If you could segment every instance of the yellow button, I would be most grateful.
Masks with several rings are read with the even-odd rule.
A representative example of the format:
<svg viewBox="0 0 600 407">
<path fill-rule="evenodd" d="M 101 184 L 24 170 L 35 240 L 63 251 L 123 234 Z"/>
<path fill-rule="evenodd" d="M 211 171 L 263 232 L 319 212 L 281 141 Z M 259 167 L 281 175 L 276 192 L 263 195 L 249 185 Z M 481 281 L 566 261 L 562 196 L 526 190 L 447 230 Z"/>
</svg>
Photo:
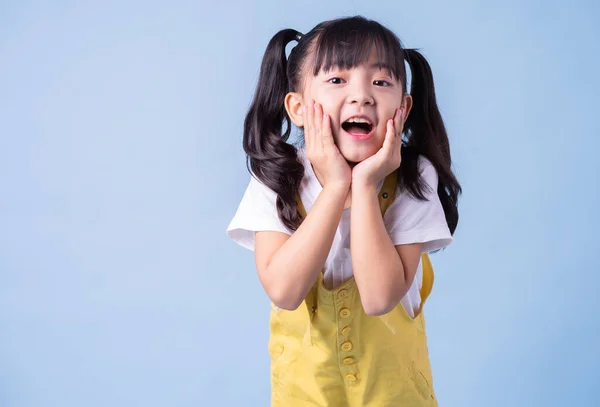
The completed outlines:
<svg viewBox="0 0 600 407">
<path fill-rule="evenodd" d="M 351 357 L 347 357 L 343 359 L 343 363 L 346 365 L 350 365 L 354 363 L 354 359 Z"/>
<path fill-rule="evenodd" d="M 350 315 L 350 310 L 346 308 L 344 308 L 340 310 L 339 315 L 342 318 L 348 318 Z"/>
<path fill-rule="evenodd" d="M 351 351 L 353 348 L 353 346 L 351 342 L 343 342 L 341 346 L 342 351 L 347 352 Z"/>
<path fill-rule="evenodd" d="M 348 293 L 347 290 L 343 289 L 339 291 L 337 296 L 338 296 L 339 299 L 343 299 L 347 297 Z"/>
<path fill-rule="evenodd" d="M 347 374 L 346 377 L 349 382 L 353 383 L 357 381 L 357 377 L 353 374 Z"/>
<path fill-rule="evenodd" d="M 343 336 L 344 335 L 345 336 L 349 334 L 351 328 L 349 327 L 351 326 L 347 326 L 343 328 L 341 332 Z"/>
</svg>

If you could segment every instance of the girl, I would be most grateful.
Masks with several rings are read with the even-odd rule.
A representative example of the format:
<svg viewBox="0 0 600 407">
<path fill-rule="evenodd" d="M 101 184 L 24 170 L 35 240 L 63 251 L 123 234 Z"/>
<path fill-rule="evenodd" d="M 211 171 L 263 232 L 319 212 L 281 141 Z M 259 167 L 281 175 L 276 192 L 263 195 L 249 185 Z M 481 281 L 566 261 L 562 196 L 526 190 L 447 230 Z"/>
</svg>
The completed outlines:
<svg viewBox="0 0 600 407">
<path fill-rule="evenodd" d="M 281 30 L 271 40 L 264 55 L 257 90 L 245 121 L 243 142 L 252 178 L 227 232 L 234 241 L 254 251 L 259 278 L 273 305 L 270 322 L 272 406 L 437 406 L 431 376 L 422 309 L 434 279 L 427 253 L 449 245 L 458 222 L 457 199 L 462 190 L 451 170 L 451 159 L 447 134 L 436 102 L 430 66 L 417 50 L 403 48 L 397 36 L 379 23 L 358 17 L 323 22 L 304 35 L 292 29 Z M 293 124 L 303 129 L 305 147 L 297 148 L 287 142 Z M 405 60 L 412 73 L 411 93 L 407 94 Z M 286 46 L 294 40 L 297 44 L 286 59 Z"/>
</svg>

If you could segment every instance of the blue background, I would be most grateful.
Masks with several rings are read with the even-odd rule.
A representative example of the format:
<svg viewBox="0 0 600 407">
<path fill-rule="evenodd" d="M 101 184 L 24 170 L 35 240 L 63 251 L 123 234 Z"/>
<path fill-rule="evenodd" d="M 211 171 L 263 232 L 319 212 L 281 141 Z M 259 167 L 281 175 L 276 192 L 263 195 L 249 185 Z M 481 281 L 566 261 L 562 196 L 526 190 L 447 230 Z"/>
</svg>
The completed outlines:
<svg viewBox="0 0 600 407">
<path fill-rule="evenodd" d="M 426 312 L 435 385 L 441 406 L 600 406 L 598 369 L 600 224 L 598 92 L 600 88 L 600 6 L 594 1 L 382 1 L 376 2 L 307 0 L 285 3 L 274 1 L 248 2 L 71 2 L 0 2 L 0 407 L 89 406 L 267 406 L 269 401 L 268 326 L 269 304 L 256 276 L 252 254 L 226 239 L 225 231 L 249 180 L 241 144 L 243 118 L 252 98 L 262 55 L 269 39 L 282 27 L 307 31 L 322 20 L 358 13 L 380 21 L 396 32 L 408 47 L 421 48 L 433 67 L 439 104 L 450 133 L 454 166 L 465 191 L 460 202 L 461 218 L 453 245 L 432 257 L 438 275 Z"/>
</svg>

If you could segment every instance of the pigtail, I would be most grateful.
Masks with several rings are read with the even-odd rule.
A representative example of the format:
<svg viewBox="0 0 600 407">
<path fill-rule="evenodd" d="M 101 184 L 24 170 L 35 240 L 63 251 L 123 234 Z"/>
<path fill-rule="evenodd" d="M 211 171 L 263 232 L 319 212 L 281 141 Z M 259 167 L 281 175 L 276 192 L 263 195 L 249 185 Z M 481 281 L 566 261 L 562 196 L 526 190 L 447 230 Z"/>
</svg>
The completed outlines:
<svg viewBox="0 0 600 407">
<path fill-rule="evenodd" d="M 403 49 L 412 74 L 411 93 L 413 100 L 413 106 L 406 121 L 404 130 L 408 137 L 405 154 L 403 153 L 402 169 L 400 173 L 401 181 L 406 180 L 405 185 L 414 196 L 424 199 L 422 185 L 417 182 L 411 182 L 407 180 L 419 180 L 418 165 L 418 156 L 422 155 L 428 158 L 434 166 L 438 174 L 438 193 L 450 231 L 453 235 L 458 223 L 458 197 L 462 191 L 459 183 L 451 169 L 451 157 L 448 137 L 443 120 L 437 105 L 431 68 L 427 61 L 416 49 Z"/>
<path fill-rule="evenodd" d="M 243 146 L 247 156 L 248 169 L 256 178 L 276 193 L 278 214 L 284 225 L 292 231 L 296 230 L 301 221 L 295 197 L 304 173 L 303 165 L 298 161 L 296 148 L 287 143 L 292 128 L 290 119 L 284 106 L 284 99 L 289 89 L 287 70 L 286 47 L 292 40 L 298 40 L 299 34 L 296 30 L 285 29 L 278 32 L 270 41 L 263 57 L 258 83 L 253 100 L 244 122 Z"/>
</svg>

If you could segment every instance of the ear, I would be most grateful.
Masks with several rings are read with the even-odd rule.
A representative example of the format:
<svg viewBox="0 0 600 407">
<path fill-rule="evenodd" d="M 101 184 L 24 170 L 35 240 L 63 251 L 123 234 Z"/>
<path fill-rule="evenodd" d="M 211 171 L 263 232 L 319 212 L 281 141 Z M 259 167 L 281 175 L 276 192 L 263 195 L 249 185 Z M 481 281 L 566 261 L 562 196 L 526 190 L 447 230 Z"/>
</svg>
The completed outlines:
<svg viewBox="0 0 600 407">
<path fill-rule="evenodd" d="M 285 108 L 293 124 L 298 127 L 303 127 L 304 125 L 303 107 L 304 105 L 302 97 L 299 93 L 295 92 L 291 92 L 286 95 L 284 102 Z"/>
<path fill-rule="evenodd" d="M 413 105 L 413 100 L 411 94 L 407 94 L 403 96 L 402 105 L 404 108 L 404 114 L 403 112 L 404 117 L 403 117 L 402 121 L 405 122 L 410 112 Z"/>
</svg>

